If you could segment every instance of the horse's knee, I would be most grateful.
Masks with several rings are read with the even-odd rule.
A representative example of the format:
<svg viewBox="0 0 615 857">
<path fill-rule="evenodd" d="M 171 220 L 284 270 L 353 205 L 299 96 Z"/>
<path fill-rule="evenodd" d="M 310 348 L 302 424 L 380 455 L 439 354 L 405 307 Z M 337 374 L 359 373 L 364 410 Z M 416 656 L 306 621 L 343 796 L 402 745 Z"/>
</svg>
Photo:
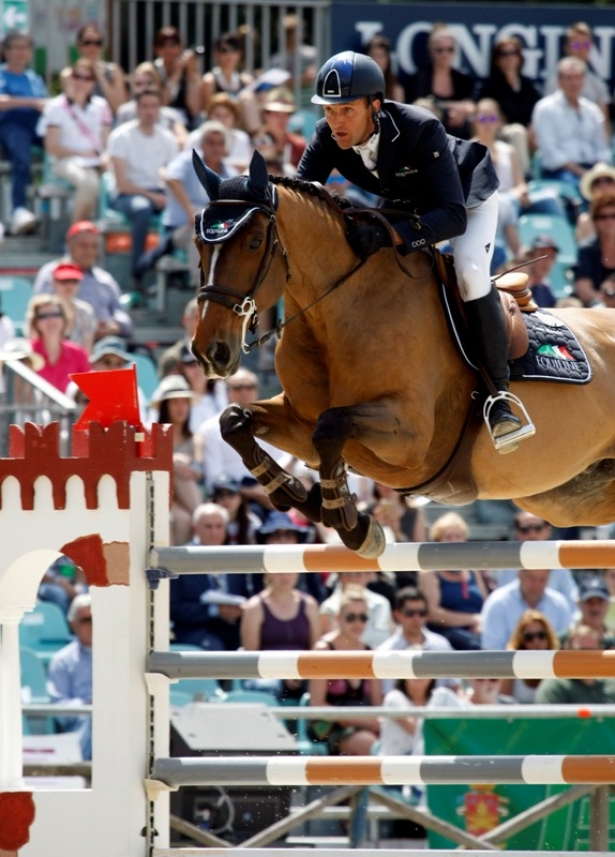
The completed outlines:
<svg viewBox="0 0 615 857">
<path fill-rule="evenodd" d="M 342 443 L 352 434 L 353 426 L 352 419 L 347 408 L 332 408 L 322 413 L 317 422 L 312 438 L 314 444 L 317 449 L 321 449 L 323 445 L 331 442 L 338 443 Z"/>
<path fill-rule="evenodd" d="M 222 413 L 219 420 L 221 432 L 223 439 L 230 443 L 230 438 L 238 434 L 246 431 L 249 427 L 252 415 L 251 411 L 243 408 L 238 404 L 231 404 Z"/>
</svg>

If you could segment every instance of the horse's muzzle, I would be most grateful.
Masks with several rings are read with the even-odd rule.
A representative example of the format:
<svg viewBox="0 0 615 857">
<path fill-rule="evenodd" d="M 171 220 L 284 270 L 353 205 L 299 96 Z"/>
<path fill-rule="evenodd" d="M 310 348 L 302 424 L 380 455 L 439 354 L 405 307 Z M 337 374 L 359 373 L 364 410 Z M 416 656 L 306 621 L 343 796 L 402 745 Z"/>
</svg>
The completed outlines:
<svg viewBox="0 0 615 857">
<path fill-rule="evenodd" d="M 232 349 L 226 342 L 220 341 L 211 341 L 203 355 L 200 351 L 197 346 L 193 344 L 193 352 L 197 360 L 202 367 L 206 376 L 214 378 L 224 378 L 235 373 L 239 367 L 240 359 L 240 354 L 238 350 Z"/>
</svg>

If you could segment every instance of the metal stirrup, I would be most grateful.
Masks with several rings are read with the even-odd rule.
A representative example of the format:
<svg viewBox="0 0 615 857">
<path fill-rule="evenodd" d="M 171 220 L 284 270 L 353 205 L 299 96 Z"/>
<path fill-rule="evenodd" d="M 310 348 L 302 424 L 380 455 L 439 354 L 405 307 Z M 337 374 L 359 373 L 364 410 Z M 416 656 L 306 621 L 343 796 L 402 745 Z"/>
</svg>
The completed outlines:
<svg viewBox="0 0 615 857">
<path fill-rule="evenodd" d="M 483 406 L 483 418 L 496 450 L 500 450 L 512 444 L 517 445 L 520 440 L 533 436 L 536 432 L 535 426 L 531 420 L 526 408 L 518 397 L 508 391 L 500 391 L 494 396 L 490 395 L 486 399 Z M 490 416 L 493 406 L 500 401 L 508 402 L 516 405 L 521 412 L 525 424 L 514 430 L 499 437 L 494 437 L 492 427 L 490 423 Z"/>
</svg>

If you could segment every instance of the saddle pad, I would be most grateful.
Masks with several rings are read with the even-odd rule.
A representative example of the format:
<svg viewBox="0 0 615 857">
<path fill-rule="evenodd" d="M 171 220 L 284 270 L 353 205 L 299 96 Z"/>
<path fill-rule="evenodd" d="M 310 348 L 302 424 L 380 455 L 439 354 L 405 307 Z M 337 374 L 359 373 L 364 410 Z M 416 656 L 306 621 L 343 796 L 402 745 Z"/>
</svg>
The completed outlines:
<svg viewBox="0 0 615 857">
<path fill-rule="evenodd" d="M 525 355 L 509 362 L 511 380 L 543 380 L 582 384 L 588 383 L 592 377 L 592 370 L 584 350 L 573 332 L 561 319 L 542 309 L 532 313 L 524 313 L 523 317 L 528 330 L 530 346 Z"/>
</svg>

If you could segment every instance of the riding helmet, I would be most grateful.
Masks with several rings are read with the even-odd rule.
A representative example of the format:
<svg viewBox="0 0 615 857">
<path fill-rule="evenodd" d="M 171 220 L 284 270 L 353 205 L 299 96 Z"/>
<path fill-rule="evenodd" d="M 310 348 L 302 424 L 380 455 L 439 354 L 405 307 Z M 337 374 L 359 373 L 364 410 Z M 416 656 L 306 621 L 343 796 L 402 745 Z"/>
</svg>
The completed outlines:
<svg viewBox="0 0 615 857">
<path fill-rule="evenodd" d="M 377 97 L 383 99 L 386 86 L 383 72 L 377 63 L 368 56 L 350 51 L 346 51 L 335 55 L 325 62 L 318 73 L 316 81 L 316 94 L 311 98 L 311 102 L 317 104 L 344 104 L 363 97 Z"/>
</svg>

